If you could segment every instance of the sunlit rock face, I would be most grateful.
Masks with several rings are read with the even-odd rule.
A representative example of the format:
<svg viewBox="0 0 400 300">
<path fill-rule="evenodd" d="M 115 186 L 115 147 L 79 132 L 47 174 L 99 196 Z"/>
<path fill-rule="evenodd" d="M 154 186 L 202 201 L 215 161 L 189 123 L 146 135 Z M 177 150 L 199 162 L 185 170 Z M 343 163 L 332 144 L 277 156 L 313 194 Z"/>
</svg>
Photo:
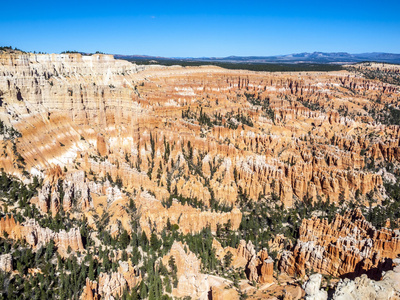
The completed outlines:
<svg viewBox="0 0 400 300">
<path fill-rule="evenodd" d="M 138 275 L 134 268 L 130 263 L 124 262 L 119 262 L 119 266 L 117 271 L 110 274 L 106 273 L 100 273 L 98 282 L 96 281 L 91 281 L 88 277 L 86 280 L 86 285 L 80 299 L 85 300 L 100 299 L 111 300 L 121 296 L 127 290 L 131 289 L 135 287 L 140 283 L 142 279 L 140 275 Z"/>
<path fill-rule="evenodd" d="M 46 55 L 13 53 L 0 55 L 0 118 L 3 130 L 0 134 L 0 168 L 28 183 L 34 182 L 35 176 L 43 180 L 36 197 L 29 199 L 29 205 L 34 205 L 42 216 L 63 216 L 82 223 L 92 230 L 90 238 L 94 245 L 85 248 L 84 226 L 58 231 L 42 226 L 31 217 L 20 223 L 17 215 L 0 218 L 0 234 L 14 240 L 22 239 L 34 250 L 52 241 L 62 255 L 67 256 L 71 251 L 82 252 L 102 244 L 96 230 L 107 232 L 117 238 L 124 229 L 129 234 L 136 230 L 150 238 L 152 234 L 160 235 L 164 228 L 184 234 L 198 233 L 208 226 L 213 234 L 222 226 L 235 231 L 239 229 L 244 213 L 241 208 L 266 199 L 283 207 L 292 207 L 298 203 L 355 201 L 365 203 L 372 198 L 379 204 L 386 199 L 385 181 L 395 182 L 395 178 L 384 169 L 377 171 L 375 167 L 383 162 L 397 164 L 400 160 L 400 127 L 382 125 L 373 117 L 399 101 L 399 87 L 344 71 L 275 73 L 228 70 L 211 66 L 186 67 L 139 66 L 104 55 L 83 56 L 79 54 Z M 222 246 L 215 240 L 212 246 L 221 262 L 228 252 L 232 252 L 232 268 L 243 268 L 249 289 L 280 282 L 274 267 L 273 252 L 278 251 L 279 271 L 293 276 L 309 274 L 310 269 L 326 275 L 353 277 L 364 273 L 378 278 L 399 253 L 398 232 L 387 229 L 378 230 L 365 220 L 359 211 L 339 215 L 331 222 L 317 218 L 303 220 L 297 243 L 276 235 L 268 243 L 271 249 L 256 249 L 251 241 L 241 241 L 235 248 Z M 230 280 L 201 272 L 200 259 L 183 244 L 176 241 L 162 260 L 165 264 L 173 255 L 178 265 L 178 284 L 171 294 L 178 297 L 195 295 L 201 299 L 234 299 L 239 297 L 238 290 Z M 124 264 L 110 272 L 98 273 L 97 281 L 87 280 L 83 295 L 88 299 L 120 297 L 124 290 L 137 285 L 142 279 L 137 266 Z M 297 299 L 305 295 L 297 282 L 285 291 Z M 309 296 L 320 293 L 320 279 L 311 281 Z M 2 256 L 0 266 L 7 271 L 11 271 L 9 257 Z M 363 277 L 356 284 L 375 285 Z M 345 293 L 353 283 L 346 282 L 340 286 Z"/>
<path fill-rule="evenodd" d="M 13 216 L 9 217 L 8 214 L 6 217 L 0 219 L 0 234 L 4 237 L 5 233 L 10 238 L 16 240 L 24 239 L 30 246 L 37 248 L 43 246 L 52 241 L 61 251 L 65 252 L 69 249 L 75 251 L 81 251 L 84 249 L 80 232 L 77 228 L 73 228 L 67 232 L 63 230 L 56 232 L 48 228 L 42 228 L 34 219 L 29 219 L 21 224 L 15 221 Z"/>
<path fill-rule="evenodd" d="M 0 117 L 6 125 L 13 125 L 22 135 L 13 142 L 3 141 L 3 152 L 0 157 L 0 165 L 5 171 L 22 176 L 23 169 L 33 175 L 48 176 L 49 169 L 58 164 L 67 193 L 62 209 L 67 210 L 78 204 L 83 211 L 96 210 L 103 197 L 107 196 L 107 208 L 127 226 L 127 220 L 122 207 L 129 197 L 122 191 L 94 182 L 109 175 L 111 180 L 118 180 L 127 191 L 134 194 L 134 202 L 142 208 L 141 224 L 147 231 L 149 218 L 157 223 L 157 231 L 162 228 L 169 218 L 179 222 L 183 232 L 198 231 L 209 223 L 215 231 L 216 224 L 231 221 L 233 229 L 238 228 L 241 216 L 239 211 L 233 210 L 220 217 L 206 209 L 216 203 L 227 206 L 237 205 L 238 197 L 242 194 L 254 201 L 274 193 L 286 207 L 302 199 L 338 201 L 342 198 L 351 199 L 357 196 L 365 200 L 365 195 L 372 192 L 378 200 L 385 197 L 382 176 L 366 168 L 365 157 L 371 157 L 375 160 L 395 161 L 400 160 L 399 127 L 374 124 L 365 110 L 368 106 L 379 110 L 396 99 L 398 87 L 358 77 L 344 71 L 325 73 L 261 73 L 226 70 L 215 67 L 183 67 L 139 66 L 104 55 L 83 56 L 79 54 L 44 55 L 34 54 L 2 54 L 0 58 L 0 84 L 1 96 Z M 54 193 L 55 182 L 48 182 L 39 195 L 38 205 L 42 211 L 56 214 L 61 204 Z M 174 201 L 171 206 L 161 208 L 161 201 L 168 199 L 171 194 L 200 201 L 205 208 L 201 212 L 191 207 L 180 207 Z M 68 175 L 74 169 L 81 170 L 83 178 Z M 379 95 L 381 104 L 371 101 Z M 351 94 L 348 89 L 360 92 Z"/>
<path fill-rule="evenodd" d="M 317 218 L 304 219 L 300 228 L 300 238 L 293 252 L 289 251 L 283 252 L 280 264 L 281 270 L 291 274 L 304 275 L 309 270 L 314 270 L 320 273 L 337 277 L 343 276 L 353 278 L 362 274 L 367 274 L 372 278 L 380 279 L 382 271 L 391 269 L 392 263 L 392 259 L 396 258 L 400 252 L 400 242 L 398 229 L 393 231 L 385 228 L 378 230 L 366 221 L 359 210 L 354 210 L 343 215 L 337 214 L 334 220 L 330 223 L 325 219 L 321 220 Z"/>
<path fill-rule="evenodd" d="M 12 256 L 12 255 L 8 253 L 9 254 L 4 254 L 0 255 L 0 270 L 4 272 L 9 272 L 13 271 Z"/>
<path fill-rule="evenodd" d="M 220 277 L 201 273 L 201 262 L 194 253 L 187 249 L 187 245 L 180 242 L 174 242 L 169 253 L 162 258 L 162 263 L 168 267 L 171 257 L 173 257 L 177 270 L 177 275 L 178 285 L 173 289 L 172 294 L 175 297 L 189 297 L 197 299 L 208 300 L 211 295 L 211 299 L 239 299 L 238 292 L 231 285 L 233 281 Z"/>
<path fill-rule="evenodd" d="M 381 281 L 375 281 L 368 278 L 365 274 L 359 277 L 354 280 L 345 279 L 340 281 L 332 298 L 336 300 L 353 299 L 397 299 L 400 291 L 400 277 L 399 268 L 398 266 L 392 271 L 388 271 L 383 277 Z"/>
<path fill-rule="evenodd" d="M 340 193 L 353 196 L 358 189 L 363 195 L 382 185 L 381 177 L 364 170 L 364 159 L 360 154 L 361 150 L 368 148 L 367 154 L 377 159 L 398 160 L 400 153 L 394 138 L 398 138 L 399 128 L 379 126 L 362 122 L 366 117 L 364 106 L 374 106 L 378 109 L 385 104 L 394 101 L 397 87 L 356 77 L 345 72 L 317 73 L 256 73 L 245 71 L 229 71 L 212 67 L 184 68 L 141 67 L 106 55 L 82 56 L 78 54 L 45 55 L 23 54 L 3 54 L 0 59 L 0 88 L 2 92 L 2 119 L 13 124 L 23 135 L 18 144 L 29 168 L 42 169 L 52 164 L 69 165 L 80 158 L 86 163 L 83 167 L 110 172 L 115 177 L 119 172 L 123 181 L 131 181 L 131 173 L 139 169 L 156 177 L 160 162 L 162 168 L 159 182 L 152 190 L 158 190 L 167 184 L 167 174 L 178 163 L 188 180 L 181 181 L 182 176 L 171 176 L 171 188 L 177 187 L 179 193 L 208 203 L 211 191 L 217 199 L 227 203 L 235 203 L 239 189 L 256 201 L 260 194 L 277 193 L 285 204 L 290 206 L 295 198 L 323 196 L 337 201 Z M 184 151 L 189 140 L 193 149 L 193 160 L 199 167 L 203 175 L 210 176 L 209 188 L 205 188 L 200 175 L 190 173 Z M 150 138 L 155 142 L 154 167 L 149 169 L 147 157 L 151 156 Z M 84 157 L 94 155 L 109 156 L 107 161 L 98 163 Z M 206 127 L 204 118 L 199 122 L 201 110 L 216 126 Z M 349 97 L 348 88 L 363 92 L 366 96 Z M 13 166 L 11 160 L 3 157 L 3 166 L 10 170 Z M 381 106 L 367 99 L 381 95 Z M 164 157 L 166 141 L 170 147 L 169 158 Z M 345 109 L 348 113 L 346 117 L 338 113 Z M 274 113 L 264 109 L 267 105 Z"/>
</svg>

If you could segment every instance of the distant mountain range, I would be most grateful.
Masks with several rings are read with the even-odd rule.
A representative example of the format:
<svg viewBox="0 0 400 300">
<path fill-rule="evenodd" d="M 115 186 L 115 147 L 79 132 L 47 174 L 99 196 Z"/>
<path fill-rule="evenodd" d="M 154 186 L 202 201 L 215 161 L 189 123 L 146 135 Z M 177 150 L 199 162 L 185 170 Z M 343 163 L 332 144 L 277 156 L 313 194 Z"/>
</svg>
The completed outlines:
<svg viewBox="0 0 400 300">
<path fill-rule="evenodd" d="M 283 64 L 281 63 L 294 64 L 302 63 L 335 64 L 344 64 L 361 62 L 366 61 L 372 61 L 390 63 L 400 63 L 400 54 L 386 53 L 379 52 L 355 54 L 351 54 L 344 52 L 336 52 L 332 53 L 318 52 L 308 53 L 301 53 L 285 55 L 269 56 L 239 56 L 217 57 L 202 57 L 198 58 L 188 57 L 187 58 L 177 57 L 171 58 L 155 56 L 135 55 L 114 55 L 116 58 L 128 60 L 149 60 L 160 61 L 171 60 L 175 61 L 178 60 L 187 61 L 218 62 L 241 63 L 252 63 L 256 64 L 265 63 L 276 63 Z"/>
</svg>

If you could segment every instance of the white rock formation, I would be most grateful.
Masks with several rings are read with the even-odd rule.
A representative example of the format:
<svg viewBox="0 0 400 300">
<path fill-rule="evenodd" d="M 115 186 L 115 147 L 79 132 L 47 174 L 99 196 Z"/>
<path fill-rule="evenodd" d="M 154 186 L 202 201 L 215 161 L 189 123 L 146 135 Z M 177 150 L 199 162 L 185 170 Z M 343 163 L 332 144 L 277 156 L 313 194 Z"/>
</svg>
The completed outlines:
<svg viewBox="0 0 400 300">
<path fill-rule="evenodd" d="M 4 255 L 0 255 L 0 270 L 5 272 L 9 272 L 13 271 L 12 262 L 12 255 L 10 254 L 2 254 Z"/>
<path fill-rule="evenodd" d="M 340 281 L 334 294 L 332 299 L 339 300 L 356 300 L 360 299 L 364 300 L 399 299 L 400 291 L 400 268 L 394 271 L 390 271 L 386 273 L 381 281 L 375 281 L 368 278 L 365 274 L 359 277 L 354 280 L 345 279 Z"/>
<path fill-rule="evenodd" d="M 303 288 L 305 291 L 306 295 L 305 299 L 308 300 L 326 300 L 328 297 L 327 292 L 323 290 L 320 290 L 321 281 L 322 279 L 322 275 L 320 274 L 314 274 L 310 276 L 308 281 L 307 282 L 303 284 Z"/>
</svg>

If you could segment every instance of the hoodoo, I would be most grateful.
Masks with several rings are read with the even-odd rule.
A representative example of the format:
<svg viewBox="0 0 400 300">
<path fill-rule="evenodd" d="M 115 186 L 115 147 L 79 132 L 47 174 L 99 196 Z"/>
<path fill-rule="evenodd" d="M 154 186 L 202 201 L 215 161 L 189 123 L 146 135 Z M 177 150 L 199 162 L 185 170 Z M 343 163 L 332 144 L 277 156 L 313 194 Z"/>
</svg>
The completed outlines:
<svg viewBox="0 0 400 300">
<path fill-rule="evenodd" d="M 12 50 L 0 53 L 0 250 L 0 284 L 4 298 L 53 297 L 68 299 L 168 299 L 174 298 L 215 299 L 269 298 L 290 299 L 346 299 L 362 297 L 361 287 L 367 287 L 372 299 L 399 297 L 396 257 L 400 254 L 399 217 L 399 173 L 400 151 L 399 86 L 392 82 L 399 72 L 399 66 L 363 64 L 342 67 L 338 71 L 261 72 L 226 69 L 214 66 L 184 67 L 180 66 L 138 65 L 103 54 L 85 55 L 77 53 L 51 54 L 24 53 Z M 391 80 L 381 77 L 383 71 Z"/>
</svg>

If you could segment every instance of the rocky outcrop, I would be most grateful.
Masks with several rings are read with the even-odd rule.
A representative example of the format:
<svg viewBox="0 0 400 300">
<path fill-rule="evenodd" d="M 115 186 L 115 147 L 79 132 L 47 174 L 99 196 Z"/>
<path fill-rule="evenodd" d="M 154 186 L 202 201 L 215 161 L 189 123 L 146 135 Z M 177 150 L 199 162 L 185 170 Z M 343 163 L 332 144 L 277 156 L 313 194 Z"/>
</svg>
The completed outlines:
<svg viewBox="0 0 400 300">
<path fill-rule="evenodd" d="M 212 246 L 215 251 L 215 254 L 217 258 L 221 261 L 223 261 L 226 254 L 230 253 L 232 255 L 232 259 L 231 266 L 234 268 L 242 268 L 244 269 L 248 261 L 245 257 L 239 255 L 238 250 L 237 248 L 229 247 L 230 246 L 223 248 L 222 245 L 215 239 L 214 238 Z"/>
<path fill-rule="evenodd" d="M 176 297 L 183 297 L 188 296 L 195 297 L 199 299 L 207 299 L 210 288 L 209 282 L 207 280 L 207 275 L 200 273 L 200 261 L 195 254 L 188 250 L 188 247 L 180 242 L 174 242 L 168 255 L 163 257 L 162 261 L 165 266 L 169 266 L 168 261 L 172 255 L 174 258 L 177 269 L 178 287 L 173 289 L 173 295 Z"/>
<path fill-rule="evenodd" d="M 98 192 L 100 188 L 94 183 L 89 181 L 86 177 L 84 171 L 73 171 L 56 178 L 51 174 L 46 176 L 41 188 L 38 192 L 38 197 L 31 200 L 32 203 L 37 205 L 40 210 L 45 213 L 51 213 L 53 217 L 59 212 L 62 206 L 63 210 L 66 212 L 70 211 L 73 206 L 77 206 L 84 211 L 93 207 L 91 196 L 91 191 Z M 61 204 L 60 193 L 63 192 L 63 198 Z M 61 170 L 59 164 L 55 167 Z"/>
<path fill-rule="evenodd" d="M 256 253 L 254 246 L 250 240 L 247 244 L 244 240 L 240 241 L 238 246 L 236 249 L 231 247 L 222 248 L 221 244 L 217 240 L 213 240 L 213 247 L 216 251 L 216 255 L 221 261 L 229 251 L 232 255 L 232 261 L 231 266 L 235 268 L 243 268 L 247 275 L 248 280 L 256 282 L 261 284 L 270 283 L 274 281 L 273 275 L 274 267 L 274 261 L 268 254 L 266 248 Z"/>
<path fill-rule="evenodd" d="M 272 283 L 274 280 L 273 274 L 274 270 L 274 260 L 270 257 L 267 254 L 265 250 L 260 256 L 261 264 L 260 270 L 260 274 L 258 280 L 258 282 L 262 284 L 267 283 Z"/>
<path fill-rule="evenodd" d="M 268 241 L 268 244 L 270 251 L 277 251 L 275 252 L 280 253 L 284 250 L 292 249 L 293 248 L 293 244 L 291 240 L 287 238 L 283 235 L 282 234 L 278 234 L 272 239 Z"/>
<path fill-rule="evenodd" d="M 398 282 L 393 281 L 392 278 L 385 277 L 380 281 L 375 281 L 368 278 L 367 275 L 364 274 L 354 280 L 345 279 L 340 281 L 333 296 L 333 299 L 340 300 L 350 300 L 363 299 L 367 300 L 390 299 L 395 299 L 395 291 L 393 287 L 394 285 L 398 285 Z"/>
<path fill-rule="evenodd" d="M 321 282 L 322 278 L 321 274 L 314 274 L 309 277 L 309 278 L 305 284 L 304 282 L 303 288 L 305 291 L 306 295 L 305 299 L 308 300 L 327 300 L 328 296 L 327 292 L 323 290 L 320 290 Z"/>
<path fill-rule="evenodd" d="M 112 299 L 111 297 L 114 295 L 122 295 L 122 294 L 124 290 L 127 286 L 126 280 L 124 278 L 119 272 L 114 272 L 110 274 L 104 273 L 100 273 L 99 278 L 99 283 L 98 294 L 102 296 L 102 298 L 107 299 Z"/>
<path fill-rule="evenodd" d="M 360 210 L 354 210 L 348 212 L 343 215 L 337 214 L 334 220 L 330 223 L 325 219 L 319 219 L 315 217 L 308 220 L 303 220 L 299 233 L 300 237 L 293 251 L 284 251 L 280 263 L 280 270 L 291 274 L 304 275 L 307 270 L 313 270 L 320 273 L 330 275 L 337 277 L 342 276 L 355 277 L 365 273 L 374 278 L 380 278 L 382 270 L 386 270 L 391 268 L 391 260 L 397 257 L 400 252 L 400 236 L 397 230 L 393 231 L 385 228 L 378 230 L 365 220 Z"/>
<path fill-rule="evenodd" d="M 218 224 L 223 225 L 231 221 L 232 230 L 236 230 L 240 224 L 242 215 L 239 209 L 233 208 L 231 212 L 213 212 L 210 210 L 202 211 L 191 206 L 187 205 L 182 205 L 176 201 L 173 201 L 171 207 L 167 208 L 163 206 L 161 202 L 149 194 L 144 192 L 138 197 L 138 207 L 141 213 L 140 222 L 141 226 L 148 236 L 150 236 L 150 228 L 155 228 L 159 233 L 163 230 L 169 220 L 171 224 L 175 224 L 179 225 L 179 229 L 183 234 L 200 232 L 205 227 L 209 226 L 213 232 L 216 232 Z"/>
<path fill-rule="evenodd" d="M 13 216 L 11 216 L 7 214 L 5 217 L 1 218 L 0 219 L 0 235 L 2 235 L 3 236 L 5 232 L 8 236 L 15 230 L 19 227 L 19 223 L 16 222 Z"/>
<path fill-rule="evenodd" d="M 169 268 L 169 264 L 168 263 L 171 256 L 174 258 L 177 269 L 178 286 L 172 290 L 173 297 L 187 297 L 187 296 L 198 299 L 207 300 L 211 294 L 212 299 L 229 299 L 229 297 L 234 297 L 230 299 L 238 299 L 238 292 L 230 287 L 233 283 L 229 280 L 219 277 L 201 273 L 200 265 L 201 263 L 194 253 L 191 252 L 186 245 L 175 241 L 171 248 L 170 252 L 162 258 L 162 263 Z"/>
<path fill-rule="evenodd" d="M 363 299 L 367 300 L 390 299 L 398 299 L 400 296 L 400 267 L 399 265 L 400 261 L 397 259 L 393 261 L 397 264 L 393 271 L 389 271 L 384 274 L 382 280 L 378 281 L 371 280 L 364 274 L 354 280 L 345 279 L 340 281 L 337 286 L 332 299 L 337 300 L 348 300 Z"/>
<path fill-rule="evenodd" d="M 211 291 L 209 299 L 214 300 L 239 300 L 240 298 L 239 293 L 234 289 L 227 289 L 224 287 L 212 286 L 211 289 Z"/>
<path fill-rule="evenodd" d="M 6 272 L 10 272 L 13 271 L 12 259 L 12 255 L 10 254 L 3 254 L 1 255 L 0 256 L 0 271 Z"/>
<path fill-rule="evenodd" d="M 273 272 L 274 262 L 272 258 L 268 256 L 266 249 L 261 250 L 257 255 L 255 252 L 254 247 L 250 240 L 247 244 L 241 239 L 238 249 L 238 255 L 248 259 L 248 262 L 246 268 L 246 273 L 249 281 L 253 281 L 261 284 L 268 283 L 272 283 L 274 279 L 273 278 Z"/>
<path fill-rule="evenodd" d="M 125 290 L 129 291 L 131 289 L 137 286 L 141 282 L 142 278 L 131 264 L 127 262 L 123 262 L 119 261 L 119 267 L 117 272 L 107 273 L 100 273 L 99 276 L 98 281 L 90 281 L 88 277 L 86 280 L 86 285 L 82 294 L 81 300 L 87 300 L 100 299 L 111 300 L 121 296 Z"/>
<path fill-rule="evenodd" d="M 378 203 L 386 197 L 382 181 L 387 177 L 384 172 L 376 173 L 372 163 L 392 162 L 395 166 L 400 160 L 400 126 L 379 124 L 372 116 L 386 111 L 388 106 L 398 105 L 399 87 L 348 72 L 269 73 L 229 70 L 213 67 L 182 67 L 140 66 L 105 55 L 56 54 L 44 55 L 12 52 L 0 55 L 0 119 L 7 128 L 12 127 L 20 133 L 11 137 L 7 134 L 0 134 L 0 167 L 27 182 L 35 175 L 44 179 L 37 198 L 29 200 L 43 212 L 55 216 L 62 209 L 73 218 L 85 218 L 96 237 L 98 222 L 102 217 L 110 221 L 103 227 L 115 237 L 123 227 L 130 233 L 132 219 L 138 220 L 138 225 L 149 237 L 152 232 L 160 233 L 169 224 L 183 234 L 199 232 L 208 225 L 214 233 L 219 225 L 229 224 L 234 231 L 240 227 L 242 214 L 236 205 L 243 200 L 259 201 L 265 198 L 272 198 L 288 207 L 304 199 L 337 202 L 346 198 L 365 202 L 367 193 L 373 193 Z M 299 240 L 293 250 L 290 241 L 278 236 L 270 242 L 271 248 L 281 251 L 280 268 L 287 273 L 304 275 L 306 268 L 335 276 L 352 276 L 384 269 L 398 253 L 398 233 L 387 229 L 377 230 L 355 213 L 339 216 L 330 224 L 315 218 L 303 221 Z M 200 273 L 198 258 L 183 246 L 176 243 L 171 251 L 180 265 L 178 288 L 174 292 L 178 296 L 221 297 L 234 297 L 235 289 L 226 289 L 230 281 Z M 33 219 L 19 224 L 11 217 L 0 220 L 0 235 L 4 231 L 12 238 L 22 238 L 35 248 L 53 240 L 61 250 L 83 250 L 79 230 L 55 232 L 39 226 Z M 222 261 L 229 250 L 233 255 L 232 267 L 245 268 L 249 279 L 266 287 L 273 282 L 273 262 L 265 249 L 257 253 L 251 243 L 241 242 L 238 248 L 222 248 L 216 242 L 217 255 Z M 136 276 L 124 276 L 131 271 L 128 265 L 121 271 L 101 275 L 98 282 L 87 282 L 86 293 L 88 298 L 112 297 L 137 283 Z"/>
<path fill-rule="evenodd" d="M 28 244 L 35 248 L 43 246 L 53 240 L 55 244 L 61 251 L 66 251 L 70 248 L 74 251 L 80 251 L 84 250 L 81 235 L 79 229 L 73 228 L 67 232 L 64 230 L 60 230 L 59 232 L 55 232 L 48 228 L 44 228 L 38 225 L 38 223 L 33 219 L 29 219 L 21 224 L 15 221 L 13 216 L 9 217 L 8 215 L 4 218 L 0 219 L 0 234 L 3 235 L 5 231 L 11 239 L 25 239 Z"/>
<path fill-rule="evenodd" d="M 141 283 L 142 277 L 139 270 L 132 265 L 131 262 L 125 262 L 119 261 L 119 265 L 118 272 L 122 274 L 129 288 L 130 289 L 131 289 Z"/>
<path fill-rule="evenodd" d="M 102 156 L 106 156 L 108 154 L 107 145 L 104 136 L 100 134 L 98 134 L 97 137 L 97 150 L 101 157 Z"/>
<path fill-rule="evenodd" d="M 167 198 L 173 190 L 186 197 L 201 200 L 207 205 L 212 197 L 220 203 L 234 204 L 240 191 L 256 202 L 261 195 L 277 194 L 286 206 L 292 206 L 294 197 L 301 200 L 306 196 L 316 200 L 318 195 L 325 200 L 338 201 L 341 194 L 353 199 L 357 191 L 362 195 L 377 189 L 377 199 L 383 198 L 382 177 L 364 168 L 364 156 L 393 162 L 400 160 L 399 130 L 392 126 L 368 125 L 359 116 L 368 117 L 364 107 L 374 106 L 374 110 L 382 110 L 395 99 L 398 89 L 391 85 L 355 76 L 345 72 L 302 74 L 273 74 L 226 70 L 213 67 L 194 68 L 139 66 L 104 55 L 83 56 L 79 54 L 48 55 L 13 53 L 0 55 L 0 88 L 4 104 L 0 108 L 0 116 L 7 124 L 11 124 L 21 132 L 16 148 L 26 163 L 26 170 L 33 174 L 42 174 L 46 169 L 55 164 L 72 169 L 77 168 L 104 177 L 109 173 L 115 181 L 117 177 L 131 190 L 148 189 L 160 200 Z M 15 162 L 16 155 L 8 145 L 0 159 L 0 165 L 8 172 L 22 173 Z M 59 199 L 45 189 L 40 197 L 40 207 L 45 211 L 60 209 Z M 199 120 L 200 111 L 213 121 L 213 126 L 207 126 Z M 381 104 L 369 100 L 375 98 L 379 91 Z M 188 141 L 194 152 L 188 157 Z M 349 88 L 357 92 L 349 99 Z M 69 209 L 70 203 L 66 200 L 65 209 Z"/>
<path fill-rule="evenodd" d="M 179 242 L 174 242 L 168 255 L 164 256 L 162 260 L 164 265 L 167 266 L 169 265 L 168 262 L 171 256 L 173 256 L 175 260 L 175 263 L 177 267 L 177 276 L 179 277 L 187 273 L 194 273 L 192 274 L 200 273 L 200 261 L 195 254 L 188 250 L 188 246 Z"/>
<path fill-rule="evenodd" d="M 99 297 L 96 292 L 97 290 L 97 282 L 91 282 L 89 278 L 86 278 L 86 284 L 83 292 L 81 298 L 83 300 L 98 300 L 99 298 Z"/>
</svg>

